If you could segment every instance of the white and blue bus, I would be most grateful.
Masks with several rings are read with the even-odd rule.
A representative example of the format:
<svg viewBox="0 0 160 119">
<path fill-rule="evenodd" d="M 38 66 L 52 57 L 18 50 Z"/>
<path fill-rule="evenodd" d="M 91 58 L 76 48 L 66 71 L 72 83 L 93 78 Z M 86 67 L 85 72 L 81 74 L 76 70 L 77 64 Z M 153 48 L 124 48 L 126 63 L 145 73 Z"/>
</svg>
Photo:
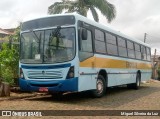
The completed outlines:
<svg viewBox="0 0 160 119">
<path fill-rule="evenodd" d="M 19 82 L 21 90 L 25 91 L 46 92 L 52 94 L 56 93 L 61 94 L 65 92 L 78 92 L 90 90 L 94 97 L 102 97 L 106 92 L 106 87 L 110 87 L 122 85 L 126 85 L 131 88 L 138 89 L 141 81 L 145 81 L 151 78 L 151 51 L 150 46 L 138 40 L 129 37 L 117 31 L 111 29 L 94 21 L 87 19 L 87 18 L 77 14 L 60 14 L 31 20 L 23 22 L 21 26 L 20 54 L 20 61 L 19 65 L 20 71 L 20 77 Z"/>
</svg>

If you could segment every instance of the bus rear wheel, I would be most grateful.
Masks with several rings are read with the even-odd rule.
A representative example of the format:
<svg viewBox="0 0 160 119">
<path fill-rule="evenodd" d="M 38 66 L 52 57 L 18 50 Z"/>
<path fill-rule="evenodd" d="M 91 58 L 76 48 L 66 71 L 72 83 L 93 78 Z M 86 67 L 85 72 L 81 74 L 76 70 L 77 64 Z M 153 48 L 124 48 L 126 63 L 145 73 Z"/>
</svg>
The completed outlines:
<svg viewBox="0 0 160 119">
<path fill-rule="evenodd" d="M 133 89 L 138 90 L 140 86 L 141 78 L 140 73 L 137 73 L 136 78 L 136 83 L 130 84 L 129 84 L 126 86 L 130 89 Z"/>
<path fill-rule="evenodd" d="M 96 89 L 95 90 L 91 90 L 93 91 L 91 92 L 93 97 L 100 98 L 101 97 L 106 93 L 106 89 L 105 80 L 103 76 L 99 75 L 97 79 L 96 85 Z"/>
<path fill-rule="evenodd" d="M 141 80 L 140 77 L 141 79 L 140 74 L 141 73 L 137 73 L 136 78 L 136 83 L 133 84 L 133 88 L 137 90 L 139 89 Z"/>
</svg>

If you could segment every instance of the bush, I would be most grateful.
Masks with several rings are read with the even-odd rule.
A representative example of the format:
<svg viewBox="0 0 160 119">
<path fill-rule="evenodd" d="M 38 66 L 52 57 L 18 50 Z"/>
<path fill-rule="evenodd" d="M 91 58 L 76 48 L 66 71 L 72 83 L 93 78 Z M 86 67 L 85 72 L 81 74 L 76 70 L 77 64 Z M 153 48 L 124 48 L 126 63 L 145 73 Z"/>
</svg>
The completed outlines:
<svg viewBox="0 0 160 119">
<path fill-rule="evenodd" d="M 7 82 L 11 84 L 13 84 L 15 78 L 18 78 L 18 58 L 19 60 L 17 53 L 14 48 L 9 49 L 9 48 L 8 44 L 4 43 L 2 45 L 2 51 L 0 53 L 0 57 L 1 61 L 0 59 L 1 74 L 0 72 L 1 76 L 0 77 L 2 77 L 2 81 Z"/>
<path fill-rule="evenodd" d="M 3 80 L 1 81 L 9 83 L 11 85 L 15 84 L 14 83 L 13 76 L 14 78 L 14 76 L 11 69 L 7 68 L 5 69 L 1 68 L 3 69 L 2 74 Z"/>
<path fill-rule="evenodd" d="M 18 73 L 19 57 L 19 45 L 17 48 L 17 45 L 12 45 L 8 43 L 3 43 L 2 45 L 1 43 L 0 59 L 0 79 L 1 77 L 2 81 L 7 82 L 12 85 L 14 84 L 14 80 L 17 79 L 18 81 Z M 19 29 L 20 31 L 19 26 L 16 30 L 15 34 L 8 37 L 8 39 L 12 39 L 15 41 L 13 42 L 18 42 L 19 36 Z"/>
</svg>

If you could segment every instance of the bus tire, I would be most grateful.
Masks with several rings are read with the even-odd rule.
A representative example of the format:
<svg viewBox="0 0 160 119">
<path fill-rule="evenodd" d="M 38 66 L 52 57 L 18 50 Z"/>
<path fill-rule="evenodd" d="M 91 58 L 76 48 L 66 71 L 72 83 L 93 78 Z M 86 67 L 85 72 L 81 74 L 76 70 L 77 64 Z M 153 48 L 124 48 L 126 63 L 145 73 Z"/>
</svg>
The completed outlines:
<svg viewBox="0 0 160 119">
<path fill-rule="evenodd" d="M 136 83 L 130 84 L 127 85 L 127 88 L 132 89 L 138 90 L 139 89 L 141 80 L 140 73 L 137 73 L 136 78 Z"/>
<path fill-rule="evenodd" d="M 141 80 L 140 73 L 137 73 L 136 78 L 136 83 L 133 84 L 133 89 L 138 90 L 139 89 Z"/>
<path fill-rule="evenodd" d="M 93 97 L 99 98 L 103 96 L 106 92 L 106 87 L 105 80 L 103 76 L 99 75 L 97 79 L 96 85 L 96 89 L 94 91 L 93 89 L 91 93 Z"/>
</svg>

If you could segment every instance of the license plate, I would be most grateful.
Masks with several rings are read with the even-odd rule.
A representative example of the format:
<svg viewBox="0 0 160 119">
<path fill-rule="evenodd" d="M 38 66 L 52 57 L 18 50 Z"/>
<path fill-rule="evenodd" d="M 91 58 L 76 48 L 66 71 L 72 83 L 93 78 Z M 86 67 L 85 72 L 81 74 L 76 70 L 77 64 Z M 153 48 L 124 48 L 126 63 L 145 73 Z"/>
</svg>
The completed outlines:
<svg viewBox="0 0 160 119">
<path fill-rule="evenodd" d="M 48 92 L 48 88 L 44 87 L 40 87 L 39 90 L 41 92 Z"/>
</svg>

